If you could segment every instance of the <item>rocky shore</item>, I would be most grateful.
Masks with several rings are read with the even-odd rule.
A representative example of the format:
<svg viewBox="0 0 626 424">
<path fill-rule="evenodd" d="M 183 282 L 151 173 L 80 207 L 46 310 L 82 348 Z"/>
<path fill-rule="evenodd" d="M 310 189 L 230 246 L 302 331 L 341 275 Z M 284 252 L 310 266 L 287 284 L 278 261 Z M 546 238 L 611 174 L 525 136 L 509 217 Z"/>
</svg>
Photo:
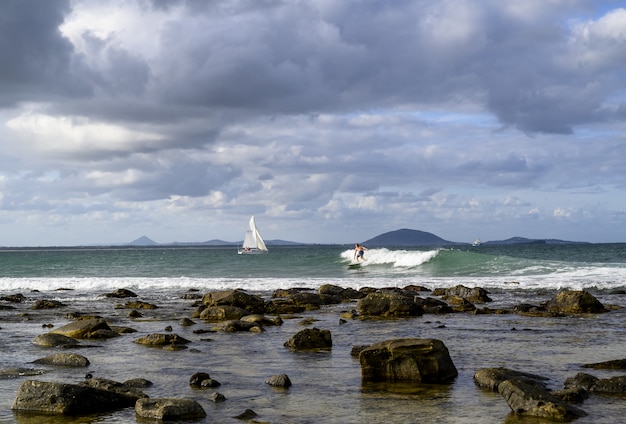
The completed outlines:
<svg viewBox="0 0 626 424">
<path fill-rule="evenodd" d="M 20 319 L 41 324 L 42 331 L 31 340 L 41 352 L 41 356 L 19 368 L 0 370 L 3 374 L 21 380 L 10 407 L 16 420 L 26 422 L 39 414 L 47 416 L 76 417 L 114 413 L 121 410 L 133 410 L 137 420 L 182 420 L 202 422 L 221 422 L 228 419 L 256 422 L 268 422 L 243 400 L 230 400 L 228 393 L 210 372 L 210 362 L 198 367 L 205 368 L 186 376 L 190 390 L 202 393 L 202 400 L 179 395 L 188 389 L 168 393 L 157 388 L 158 398 L 149 394 L 155 386 L 148 375 L 139 375 L 129 380 L 121 381 L 91 373 L 90 350 L 104 350 L 113 339 L 142 346 L 152 354 L 155 349 L 169 351 L 173 356 L 190 349 L 205 335 L 253 333 L 262 339 L 267 331 L 293 321 L 304 327 L 283 340 L 283 348 L 295 355 L 299 352 L 322 354 L 333 350 L 333 331 L 318 325 L 319 313 L 331 309 L 339 327 L 364 322 L 373 322 L 389 326 L 426 316 L 435 319 L 460 313 L 465 316 L 508 315 L 542 318 L 580 317 L 584 319 L 619 310 L 620 306 L 604 304 L 588 291 L 560 291 L 546 301 L 537 304 L 521 303 L 506 307 L 490 308 L 491 294 L 482 288 L 461 286 L 432 290 L 417 286 L 399 288 L 354 290 L 328 284 L 316 289 L 276 290 L 268 296 L 233 290 L 183 293 L 179 299 L 188 306 L 183 310 L 176 310 L 141 299 L 141 294 L 123 288 L 104 295 L 114 308 L 108 311 L 101 303 L 78 311 L 69 301 L 33 299 L 23 294 L 6 294 L 0 298 L 3 320 Z M 607 378 L 598 377 L 586 372 L 579 372 L 564 380 L 559 391 L 549 387 L 548 377 L 495 364 L 473 370 L 473 379 L 477 390 L 498 393 L 515 417 L 530 417 L 566 423 L 587 416 L 585 401 L 594 396 L 606 396 L 621 402 L 626 391 L 626 375 Z M 444 341 L 438 338 L 401 336 L 378 340 L 374 338 L 367 344 L 352 342 L 351 355 L 359 363 L 362 385 L 384 383 L 379 391 L 384 394 L 388 385 L 453 385 L 458 375 L 456 359 Z M 287 393 L 298 388 L 287 371 L 263 378 L 263 384 Z M 612 361 L 579 365 L 595 369 L 625 369 L 626 359 L 616 358 Z M 149 321 L 159 323 L 170 321 L 177 316 L 175 324 L 164 325 L 161 331 L 148 333 L 135 329 L 138 323 Z M 206 404 L 238 402 L 228 410 L 241 410 L 237 415 L 222 416 L 219 409 L 209 409 Z M 81 380 L 58 381 L 54 374 L 57 369 L 75 369 Z M 173 328 L 191 329 L 191 336 L 178 334 Z M 299 370 L 299 381 L 308 374 L 305 370 Z M 249 353 L 247 360 L 253 362 L 257 359 Z M 341 382 L 329 382 L 329 387 Z"/>
</svg>

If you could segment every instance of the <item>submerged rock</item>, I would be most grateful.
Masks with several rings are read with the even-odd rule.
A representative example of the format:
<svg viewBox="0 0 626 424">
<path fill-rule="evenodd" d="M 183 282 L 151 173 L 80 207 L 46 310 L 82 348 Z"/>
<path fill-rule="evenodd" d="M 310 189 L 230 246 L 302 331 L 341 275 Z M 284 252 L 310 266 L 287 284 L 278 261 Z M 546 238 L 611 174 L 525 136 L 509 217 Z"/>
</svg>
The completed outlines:
<svg viewBox="0 0 626 424">
<path fill-rule="evenodd" d="M 52 365 L 70 367 L 85 367 L 90 365 L 90 361 L 85 357 L 81 355 L 74 353 L 58 353 L 34 360 L 33 363 L 48 365 Z"/>
<path fill-rule="evenodd" d="M 144 345 L 149 346 L 158 346 L 160 347 L 168 345 L 184 345 L 190 343 L 191 341 L 179 336 L 176 334 L 165 334 L 155 333 L 140 338 L 135 340 L 135 343 Z"/>
<path fill-rule="evenodd" d="M 200 404 L 194 400 L 177 398 L 144 398 L 137 401 L 135 405 L 135 411 L 138 417 L 150 419 L 163 420 L 193 420 L 206 417 L 206 413 Z"/>
<path fill-rule="evenodd" d="M 47 333 L 45 334 L 41 334 L 37 336 L 33 339 L 32 343 L 39 346 L 48 347 L 69 347 L 76 346 L 80 344 L 80 342 L 74 338 L 59 334 Z"/>
</svg>

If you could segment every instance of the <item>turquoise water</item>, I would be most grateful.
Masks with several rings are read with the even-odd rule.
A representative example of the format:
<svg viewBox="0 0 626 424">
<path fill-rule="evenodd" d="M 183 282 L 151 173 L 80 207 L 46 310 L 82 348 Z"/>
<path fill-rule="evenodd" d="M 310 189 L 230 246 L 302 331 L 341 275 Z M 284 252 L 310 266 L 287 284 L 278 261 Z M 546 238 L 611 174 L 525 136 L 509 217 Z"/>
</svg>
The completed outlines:
<svg viewBox="0 0 626 424">
<path fill-rule="evenodd" d="M 605 304 L 626 306 L 626 296 L 619 294 L 626 286 L 626 244 L 586 245 L 539 245 L 441 249 L 371 248 L 366 254 L 367 262 L 357 271 L 348 268 L 353 253 L 350 246 L 273 247 L 267 255 L 237 255 L 233 248 L 101 248 L 0 250 L 0 295 L 23 293 L 29 300 L 11 310 L 0 310 L 0 327 L 5 342 L 0 345 L 0 369 L 35 368 L 31 362 L 52 352 L 32 344 L 33 337 L 47 331 L 41 324 L 50 323 L 57 327 L 69 322 L 66 311 L 82 311 L 102 315 L 112 322 L 133 327 L 138 333 L 96 343 L 96 348 L 78 350 L 93 363 L 88 369 L 97 376 L 121 381 L 143 376 L 156 384 L 145 392 L 152 397 L 186 397 L 198 400 L 210 416 L 200 422 L 240 422 L 231 418 L 249 407 L 259 414 L 258 421 L 277 423 L 351 423 L 374 422 L 407 423 L 537 423 L 510 416 L 510 410 L 501 396 L 477 389 L 472 382 L 473 372 L 484 367 L 503 366 L 550 377 L 550 388 L 561 388 L 564 380 L 581 371 L 580 364 L 626 357 L 625 311 L 619 310 L 595 316 L 564 318 L 531 318 L 514 315 L 473 315 L 469 314 L 427 315 L 409 320 L 339 322 L 340 312 L 354 308 L 355 304 L 333 305 L 311 313 L 318 320 L 314 326 L 331 330 L 334 348 L 328 353 L 292 353 L 282 344 L 303 327 L 298 323 L 309 313 L 289 319 L 280 327 L 268 327 L 262 334 L 193 333 L 197 329 L 209 329 L 210 324 L 199 322 L 190 328 L 178 325 L 179 318 L 192 316 L 191 301 L 180 298 L 192 288 L 202 293 L 223 288 L 243 288 L 269 297 L 275 288 L 314 287 L 329 283 L 347 287 L 401 287 L 412 283 L 431 288 L 459 285 L 488 287 L 494 300 L 490 307 L 547 301 L 559 288 L 589 289 Z M 397 337 L 431 337 L 443 340 L 460 374 L 451 385 L 430 387 L 405 385 L 377 386 L 361 385 L 359 362 L 350 356 L 351 347 Z M 47 368 L 42 376 L 5 378 L 0 385 L 0 422 L 71 424 L 89 422 L 84 419 L 15 417 L 10 408 L 20 382 L 26 378 L 70 382 L 82 381 L 86 370 Z M 619 423 L 626 408 L 623 399 L 594 397 L 581 406 L 589 415 L 576 423 Z M 171 352 L 139 346 L 131 341 L 150 332 L 161 332 L 169 324 L 174 332 L 193 341 L 187 351 Z M 102 295 L 118 288 L 128 288 L 139 294 L 141 300 L 159 305 L 155 312 L 144 311 L 144 319 L 128 320 L 125 309 L 116 308 L 123 300 L 106 298 Z M 223 384 L 218 390 L 228 398 L 222 405 L 208 401 L 208 392 L 190 389 L 189 376 L 203 370 Z M 133 410 L 124 410 L 93 417 L 91 422 L 110 423 L 137 422 Z M 286 391 L 273 390 L 263 383 L 270 375 L 287 372 L 295 386 Z M 39 298 L 59 300 L 69 305 L 67 309 L 37 312 L 28 309 Z M 599 377 L 616 376 L 619 372 L 592 372 Z"/>
</svg>

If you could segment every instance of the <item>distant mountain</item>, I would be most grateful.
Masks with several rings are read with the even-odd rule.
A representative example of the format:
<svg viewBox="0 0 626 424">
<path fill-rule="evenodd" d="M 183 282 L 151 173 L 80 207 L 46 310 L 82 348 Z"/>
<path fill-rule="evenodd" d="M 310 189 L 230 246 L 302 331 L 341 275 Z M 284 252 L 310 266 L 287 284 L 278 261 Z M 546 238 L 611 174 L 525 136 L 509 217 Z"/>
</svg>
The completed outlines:
<svg viewBox="0 0 626 424">
<path fill-rule="evenodd" d="M 136 246 L 155 246 L 159 244 L 157 243 L 146 236 L 142 236 L 137 239 L 129 243 L 129 245 Z"/>
<path fill-rule="evenodd" d="M 127 244 L 131 246 L 242 246 L 243 241 L 232 242 L 216 239 L 200 242 L 181 242 L 163 243 L 163 244 L 155 242 L 146 236 L 143 236 Z M 294 242 L 276 239 L 277 240 L 266 240 L 265 243 L 269 246 L 279 246 L 302 245 L 305 243 Z"/>
<path fill-rule="evenodd" d="M 488 241 L 481 244 L 488 245 L 500 245 L 523 244 L 589 244 L 589 242 L 584 242 L 568 241 L 556 239 L 532 239 L 521 237 L 514 237 L 504 240 Z"/>
<path fill-rule="evenodd" d="M 441 246 L 463 244 L 445 240 L 431 233 L 409 229 L 402 229 L 394 231 L 387 232 L 366 241 L 362 243 L 367 246 Z"/>
</svg>

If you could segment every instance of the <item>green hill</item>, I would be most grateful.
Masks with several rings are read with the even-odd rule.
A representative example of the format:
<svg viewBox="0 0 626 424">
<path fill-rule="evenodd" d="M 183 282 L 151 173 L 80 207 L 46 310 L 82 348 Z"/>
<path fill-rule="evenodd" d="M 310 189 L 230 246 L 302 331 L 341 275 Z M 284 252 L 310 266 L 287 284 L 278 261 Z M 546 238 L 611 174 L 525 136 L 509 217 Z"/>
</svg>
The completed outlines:
<svg viewBox="0 0 626 424">
<path fill-rule="evenodd" d="M 444 246 L 462 244 L 445 240 L 431 233 L 409 229 L 401 229 L 381 234 L 362 243 L 367 246 Z"/>
</svg>

